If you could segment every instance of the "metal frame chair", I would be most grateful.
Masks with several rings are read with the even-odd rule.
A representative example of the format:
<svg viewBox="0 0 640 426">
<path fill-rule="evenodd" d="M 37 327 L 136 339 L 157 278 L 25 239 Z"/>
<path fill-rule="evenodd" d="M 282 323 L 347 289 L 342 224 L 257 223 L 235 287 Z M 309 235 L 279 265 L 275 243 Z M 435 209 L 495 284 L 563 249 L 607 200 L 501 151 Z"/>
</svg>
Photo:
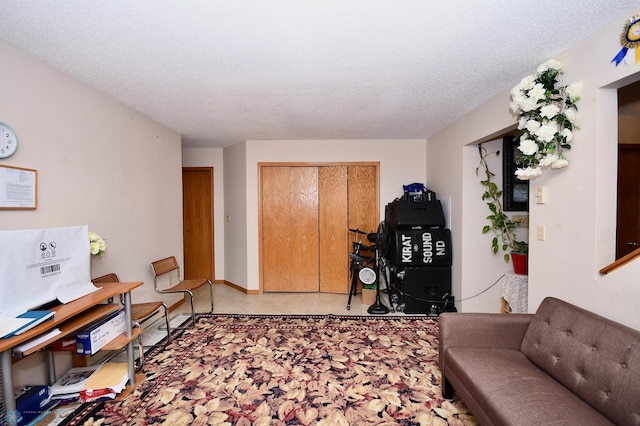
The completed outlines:
<svg viewBox="0 0 640 426">
<path fill-rule="evenodd" d="M 173 293 L 182 293 L 189 296 L 191 311 L 192 324 L 195 326 L 195 314 L 193 290 L 197 289 L 208 283 L 209 287 L 211 308 L 210 313 L 214 311 L 213 285 L 210 279 L 196 279 L 182 280 L 180 274 L 180 267 L 174 255 L 166 258 L 155 261 L 151 263 L 151 267 L 154 274 L 154 287 L 157 292 L 162 294 Z M 178 283 L 162 289 L 158 287 L 158 278 L 168 275 L 171 279 L 173 272 L 177 276 Z"/>
<path fill-rule="evenodd" d="M 171 342 L 171 331 L 169 321 L 169 312 L 166 304 L 161 301 L 154 302 L 132 303 L 131 306 L 131 313 L 133 322 L 135 326 L 140 328 L 140 322 L 149 317 L 160 309 L 161 307 L 164 308 L 164 315 L 167 332 L 167 338 L 165 345 Z M 111 273 L 92 279 L 92 282 L 96 285 L 108 283 L 115 283 L 120 282 L 119 277 L 114 273 Z M 144 364 L 144 347 L 142 338 L 144 333 L 141 333 L 138 339 L 138 343 L 140 355 L 140 369 Z M 123 297 L 121 294 L 120 299 L 121 304 L 124 304 Z"/>
</svg>

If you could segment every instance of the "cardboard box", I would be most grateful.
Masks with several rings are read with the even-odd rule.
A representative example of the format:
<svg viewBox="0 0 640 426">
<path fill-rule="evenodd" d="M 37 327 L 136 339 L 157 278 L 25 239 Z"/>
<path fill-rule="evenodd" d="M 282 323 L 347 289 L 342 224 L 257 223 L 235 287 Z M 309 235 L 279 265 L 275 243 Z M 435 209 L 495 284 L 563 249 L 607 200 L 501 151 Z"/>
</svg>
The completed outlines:
<svg viewBox="0 0 640 426">
<path fill-rule="evenodd" d="M 84 355 L 92 355 L 98 352 L 101 348 L 124 332 L 125 330 L 125 313 L 123 309 L 110 315 L 104 319 L 76 335 L 76 353 Z"/>
<path fill-rule="evenodd" d="M 362 291 L 362 303 L 366 305 L 372 305 L 375 303 L 376 299 L 377 291 L 374 289 L 369 289 L 363 288 Z"/>
<path fill-rule="evenodd" d="M 58 351 L 76 351 L 76 337 L 72 335 L 62 338 L 50 344 L 49 347 L 51 350 Z"/>
</svg>

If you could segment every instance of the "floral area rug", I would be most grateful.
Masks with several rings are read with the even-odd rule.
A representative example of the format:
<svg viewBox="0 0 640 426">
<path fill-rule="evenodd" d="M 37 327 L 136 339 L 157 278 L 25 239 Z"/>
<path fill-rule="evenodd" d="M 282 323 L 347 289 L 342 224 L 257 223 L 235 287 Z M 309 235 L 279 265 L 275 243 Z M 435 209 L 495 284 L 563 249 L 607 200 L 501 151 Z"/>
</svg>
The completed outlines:
<svg viewBox="0 0 640 426">
<path fill-rule="evenodd" d="M 146 378 L 125 400 L 84 404 L 64 423 L 69 426 L 82 425 L 400 425 L 476 425 L 475 421 L 460 400 L 443 400 L 440 388 L 441 374 L 438 365 L 438 321 L 421 316 L 400 316 L 394 317 L 233 315 L 199 314 L 196 327 L 176 330 L 171 345 L 150 350 L 145 359 Z"/>
</svg>

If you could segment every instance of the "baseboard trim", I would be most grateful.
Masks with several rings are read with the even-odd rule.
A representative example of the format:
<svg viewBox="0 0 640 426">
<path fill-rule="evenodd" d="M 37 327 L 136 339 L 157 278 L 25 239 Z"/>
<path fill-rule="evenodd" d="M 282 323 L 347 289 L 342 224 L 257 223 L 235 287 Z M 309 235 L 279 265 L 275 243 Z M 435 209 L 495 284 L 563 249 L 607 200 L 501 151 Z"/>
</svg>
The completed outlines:
<svg viewBox="0 0 640 426">
<path fill-rule="evenodd" d="M 260 290 L 248 290 L 245 288 L 226 280 L 214 280 L 211 282 L 215 285 L 219 284 L 228 286 L 244 293 L 248 295 L 256 295 L 260 294 Z M 186 295 L 183 298 L 177 301 L 168 307 L 169 312 L 172 312 L 186 302 Z"/>
<path fill-rule="evenodd" d="M 260 290 L 249 290 L 245 288 L 226 280 L 217 280 L 213 283 L 218 284 L 223 284 L 233 288 L 244 293 L 248 295 L 255 295 L 260 294 Z"/>
<path fill-rule="evenodd" d="M 185 301 L 184 297 L 183 297 L 173 304 L 169 306 L 168 307 L 169 312 L 173 312 L 175 310 L 180 306 L 185 303 Z"/>
</svg>

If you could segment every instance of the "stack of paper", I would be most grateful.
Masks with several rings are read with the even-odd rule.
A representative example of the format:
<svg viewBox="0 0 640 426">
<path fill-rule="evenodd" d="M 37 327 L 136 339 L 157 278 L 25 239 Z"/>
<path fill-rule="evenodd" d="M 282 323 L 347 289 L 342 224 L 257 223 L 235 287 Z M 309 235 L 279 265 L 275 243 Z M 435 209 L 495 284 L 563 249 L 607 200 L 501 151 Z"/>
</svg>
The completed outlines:
<svg viewBox="0 0 640 426">
<path fill-rule="evenodd" d="M 68 371 L 57 381 L 51 387 L 51 395 L 56 398 L 61 399 L 65 399 L 68 397 L 79 396 L 79 392 L 83 389 L 86 382 L 89 378 L 101 365 L 97 364 L 86 367 L 78 367 L 72 368 Z"/>
<path fill-rule="evenodd" d="M 49 319 L 54 317 L 55 311 L 37 310 L 32 311 L 28 311 L 14 318 L 5 316 L 0 316 L 0 335 L 2 338 L 6 338 L 21 334 L 28 330 Z"/>
<path fill-rule="evenodd" d="M 128 367 L 126 363 L 107 362 L 103 364 L 99 364 L 87 367 L 80 367 L 72 368 L 51 387 L 51 393 L 54 399 L 64 399 L 79 398 L 82 402 L 86 402 L 102 398 L 114 399 L 125 387 L 128 380 Z"/>
<path fill-rule="evenodd" d="M 119 393 L 123 391 L 129 378 L 128 373 L 128 365 L 125 363 L 107 362 L 100 367 L 95 373 L 91 375 L 85 384 L 84 389 L 80 391 L 80 398 L 82 402 L 87 402 L 102 398 L 114 399 Z"/>
<path fill-rule="evenodd" d="M 61 330 L 58 328 L 54 328 L 46 332 L 29 340 L 28 340 L 12 349 L 12 355 L 17 358 L 23 357 L 23 353 L 43 343 L 60 334 L 61 334 Z"/>
</svg>

